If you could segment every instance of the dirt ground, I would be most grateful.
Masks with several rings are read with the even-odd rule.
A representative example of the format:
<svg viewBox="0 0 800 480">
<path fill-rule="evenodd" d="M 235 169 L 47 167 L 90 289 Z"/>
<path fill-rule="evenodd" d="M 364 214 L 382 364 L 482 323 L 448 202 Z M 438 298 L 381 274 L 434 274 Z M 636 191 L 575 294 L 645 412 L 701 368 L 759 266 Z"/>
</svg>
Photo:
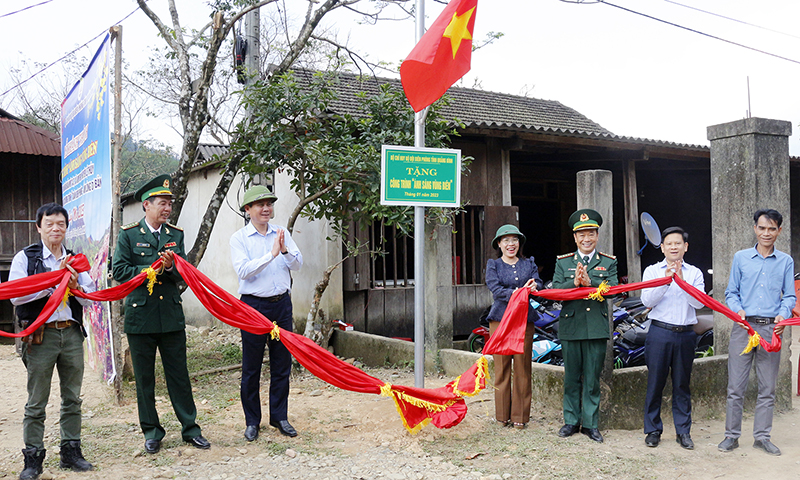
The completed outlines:
<svg viewBox="0 0 800 480">
<path fill-rule="evenodd" d="M 207 451 L 194 450 L 181 442 L 178 425 L 167 398 L 159 397 L 159 410 L 168 432 L 159 455 L 142 454 L 143 439 L 138 427 L 133 385 L 126 385 L 126 405 L 114 405 L 111 389 L 97 380 L 94 372 L 87 369 L 84 385 L 83 449 L 86 457 L 98 468 L 93 472 L 80 474 L 58 470 L 58 389 L 55 375 L 46 424 L 46 479 L 173 478 L 168 466 L 197 462 L 208 465 L 218 462 L 249 462 L 256 456 L 284 457 L 288 449 L 309 456 L 334 456 L 344 462 L 356 462 L 360 456 L 389 451 L 413 457 L 422 466 L 412 478 L 440 478 L 423 470 L 426 463 L 450 462 L 462 471 L 471 471 L 473 478 L 501 479 L 512 478 L 686 478 L 765 479 L 800 478 L 800 409 L 775 416 L 773 440 L 783 451 L 782 457 L 772 457 L 752 448 L 752 415 L 746 413 L 739 449 L 729 454 L 718 453 L 716 446 L 723 438 L 724 419 L 696 419 L 692 432 L 697 449 L 685 452 L 675 443 L 672 426 L 666 425 L 662 444 L 657 448 L 646 448 L 641 431 L 603 430 L 606 442 L 599 446 L 582 435 L 560 440 L 555 433 L 561 423 L 559 412 L 540 411 L 534 401 L 532 421 L 528 429 L 521 431 L 497 426 L 490 421 L 494 410 L 491 388 L 468 400 L 469 416 L 453 430 L 438 430 L 430 425 L 414 437 L 406 432 L 390 398 L 341 391 L 305 373 L 293 375 L 289 408 L 290 420 L 301 435 L 293 439 L 280 436 L 274 429 L 263 429 L 258 441 L 248 444 L 242 436 L 244 426 L 238 395 L 238 370 L 193 379 L 199 424 L 214 447 Z M 0 411 L 0 478 L 16 478 L 22 466 L 22 420 L 25 401 L 25 370 L 12 345 L 0 345 L 0 373 L 2 380 Z M 407 368 L 368 368 L 369 374 L 395 384 L 413 384 L 413 372 Z M 439 387 L 452 379 L 429 375 L 425 387 Z M 262 400 L 267 403 L 267 382 L 263 383 Z M 329 478 L 368 478 L 355 475 Z M 235 478 L 223 475 L 211 478 Z"/>
</svg>

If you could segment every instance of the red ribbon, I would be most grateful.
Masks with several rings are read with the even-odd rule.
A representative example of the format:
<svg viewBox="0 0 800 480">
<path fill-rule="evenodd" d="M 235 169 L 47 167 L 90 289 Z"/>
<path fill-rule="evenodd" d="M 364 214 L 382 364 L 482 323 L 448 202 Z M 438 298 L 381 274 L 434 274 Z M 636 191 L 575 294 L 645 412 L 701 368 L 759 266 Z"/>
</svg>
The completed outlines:
<svg viewBox="0 0 800 480">
<path fill-rule="evenodd" d="M 439 428 L 448 428 L 458 424 L 465 417 L 467 408 L 463 397 L 478 394 L 486 385 L 486 362 L 483 357 L 461 376 L 444 387 L 428 389 L 388 384 L 339 359 L 304 336 L 281 330 L 258 312 L 221 288 L 181 257 L 175 256 L 175 267 L 200 301 L 213 316 L 226 323 L 254 334 L 272 334 L 281 340 L 297 360 L 314 375 L 332 385 L 351 391 L 392 396 L 406 427 L 413 433 L 430 421 Z M 70 277 L 69 270 L 56 270 L 0 284 L 0 299 L 20 297 L 56 286 L 56 290 L 35 322 L 22 332 L 15 334 L 0 331 L 0 336 L 20 337 L 31 333 L 52 315 L 64 297 Z M 528 289 L 518 289 L 512 296 L 500 325 L 485 347 L 484 354 L 522 354 L 529 295 Z M 142 272 L 128 282 L 115 287 L 91 293 L 77 291 L 71 292 L 76 296 L 95 301 L 114 301 L 125 297 L 147 279 L 147 272 Z M 755 333 L 748 323 L 721 303 L 676 277 L 677 284 L 703 304 L 746 326 L 751 335 Z M 585 288 L 543 290 L 536 293 L 541 297 L 560 301 L 582 299 L 600 290 L 593 288 Z M 673 280 L 669 276 L 653 280 L 610 287 L 603 295 L 612 295 L 623 292 L 666 285 Z M 70 265 L 79 272 L 89 271 L 89 263 L 85 256 L 78 254 L 71 259 Z M 778 351 L 781 347 L 781 339 L 773 333 L 772 342 L 760 339 L 760 344 L 766 351 Z M 777 325 L 800 325 L 800 318 L 790 318 Z M 159 259 L 150 267 L 159 270 L 163 262 Z"/>
<path fill-rule="evenodd" d="M 527 314 L 529 289 L 518 289 L 512 296 L 499 326 L 483 349 L 484 354 L 499 354 L 508 355 L 519 354 L 523 352 L 523 339 Z M 647 288 L 652 288 L 669 284 L 674 280 L 679 286 L 691 296 L 713 310 L 721 313 L 732 320 L 746 327 L 751 337 L 756 333 L 750 324 L 722 303 L 707 295 L 678 277 L 663 277 L 641 282 L 617 285 L 609 288 L 603 295 L 610 295 Z M 587 299 L 590 294 L 597 292 L 598 288 L 586 287 L 567 289 L 550 289 L 537 291 L 536 295 L 543 298 L 560 301 Z M 772 352 L 780 351 L 782 345 L 780 336 L 776 335 L 773 330 L 772 340 L 768 342 L 762 337 L 759 341 L 759 345 L 767 351 Z M 800 317 L 793 317 L 782 321 L 775 325 L 800 325 Z"/>
<path fill-rule="evenodd" d="M 71 272 L 65 268 L 53 271 L 29 276 L 0 284 L 0 299 L 4 300 L 29 295 L 49 288 L 56 287 L 55 291 L 50 297 L 35 321 L 22 331 L 17 333 L 11 333 L 0 330 L 0 336 L 11 338 L 23 337 L 31 334 L 50 318 L 63 300 L 68 287 Z M 95 301 L 112 301 L 122 299 L 142 283 L 146 277 L 146 273 L 141 273 L 127 282 L 115 287 L 95 292 L 88 293 L 77 290 L 69 290 L 72 295 Z M 68 263 L 72 267 L 79 273 L 89 271 L 90 265 L 84 254 L 75 254 Z M 161 263 L 160 259 L 153 263 L 153 268 L 159 268 Z"/>
</svg>

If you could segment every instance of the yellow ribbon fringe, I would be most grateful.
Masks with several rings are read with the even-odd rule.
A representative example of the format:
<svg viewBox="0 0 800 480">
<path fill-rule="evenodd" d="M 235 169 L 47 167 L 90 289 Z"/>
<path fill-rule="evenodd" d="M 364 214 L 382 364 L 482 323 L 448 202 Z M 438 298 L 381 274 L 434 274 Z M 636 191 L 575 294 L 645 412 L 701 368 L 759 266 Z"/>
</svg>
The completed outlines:
<svg viewBox="0 0 800 480">
<path fill-rule="evenodd" d="M 69 287 L 67 287 L 64 294 L 62 301 L 62 303 L 65 307 L 67 304 L 69 296 L 74 296 L 71 291 Z"/>
<path fill-rule="evenodd" d="M 462 376 L 457 377 L 453 386 L 453 391 L 454 395 L 471 397 L 477 395 L 481 390 L 480 386 L 481 380 L 489 380 L 488 361 L 485 356 L 481 356 L 476 362 L 477 366 L 474 388 L 472 392 L 468 392 L 459 390 L 458 387 L 461 377 Z"/>
<path fill-rule="evenodd" d="M 746 346 L 740 355 L 748 354 L 753 348 L 759 347 L 761 336 L 757 332 L 750 336 L 748 342 Z"/>
<path fill-rule="evenodd" d="M 431 418 L 426 418 L 413 427 L 409 426 L 399 402 L 403 401 L 431 412 L 440 412 L 445 410 L 450 406 L 454 404 L 457 400 L 453 400 L 443 404 L 438 404 L 422 400 L 406 394 L 402 392 L 394 390 L 392 384 L 386 382 L 380 388 L 380 395 L 390 397 L 394 400 L 396 409 L 402 420 L 405 427 L 410 434 L 415 434 L 431 422 Z"/>
<path fill-rule="evenodd" d="M 380 387 L 380 396 L 382 396 L 391 397 L 392 395 L 392 384 L 391 384 L 387 382 Z"/>
<path fill-rule="evenodd" d="M 273 322 L 273 328 L 271 332 L 270 331 L 271 338 L 272 340 L 276 340 L 280 341 L 280 329 L 277 324 Z"/>
<path fill-rule="evenodd" d="M 604 301 L 603 295 L 607 294 L 611 287 L 608 285 L 608 281 L 605 280 L 598 286 L 596 291 L 590 294 L 588 298 L 600 302 Z"/>
<path fill-rule="evenodd" d="M 154 286 L 156 279 L 157 275 L 162 272 L 158 272 L 151 267 L 146 267 L 148 268 L 142 269 L 142 272 L 146 273 L 148 281 L 147 285 L 147 289 L 150 295 L 152 295 Z M 163 272 L 163 267 L 162 270 Z"/>
</svg>

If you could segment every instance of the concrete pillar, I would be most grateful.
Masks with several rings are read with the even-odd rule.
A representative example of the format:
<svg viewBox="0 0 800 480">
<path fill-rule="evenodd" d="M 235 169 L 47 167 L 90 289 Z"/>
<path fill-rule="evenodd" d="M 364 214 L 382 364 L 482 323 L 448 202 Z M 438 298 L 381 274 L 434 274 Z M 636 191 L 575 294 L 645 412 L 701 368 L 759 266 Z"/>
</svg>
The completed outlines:
<svg viewBox="0 0 800 480">
<path fill-rule="evenodd" d="M 452 274 L 452 227 L 448 225 L 436 225 L 426 224 L 425 231 L 425 304 L 425 370 L 431 372 L 435 371 L 438 367 L 438 350 L 453 348 L 453 307 L 454 309 Z"/>
<path fill-rule="evenodd" d="M 613 181 L 612 172 L 607 170 L 585 170 L 577 173 L 577 209 L 591 208 L 597 211 L 602 216 L 604 223 L 600 228 L 597 249 L 605 253 L 613 254 L 613 230 L 612 226 L 613 212 Z"/>
<path fill-rule="evenodd" d="M 613 254 L 613 179 L 612 172 L 607 170 L 586 170 L 577 173 L 577 209 L 590 208 L 596 210 L 603 217 L 603 223 L 598 232 L 598 239 L 597 250 L 609 254 Z M 600 410 L 600 416 L 601 428 L 604 423 L 613 413 L 613 407 L 610 403 L 613 368 L 613 342 L 609 341 L 607 345 L 605 361 L 601 378 L 601 386 L 602 392 Z M 609 312 L 609 331 L 613 332 L 613 319 L 611 302 L 607 301 Z"/>
<path fill-rule="evenodd" d="M 788 138 L 791 134 L 791 122 L 759 118 L 748 118 L 743 120 L 707 127 L 707 136 L 711 143 L 710 156 L 713 262 L 713 287 L 715 300 L 725 303 L 724 293 L 728 283 L 733 256 L 736 251 L 754 246 L 756 242 L 753 226 L 753 213 L 760 208 L 772 208 L 778 210 L 784 218 L 782 231 L 775 246 L 780 250 L 791 255 L 790 180 Z M 779 408 L 791 408 L 791 364 L 788 352 L 791 344 L 791 329 L 786 329 L 783 338 L 783 351 L 776 395 Z M 735 328 L 731 320 L 715 312 L 714 337 L 716 354 L 737 354 L 741 352 L 728 352 L 731 328 Z"/>
</svg>

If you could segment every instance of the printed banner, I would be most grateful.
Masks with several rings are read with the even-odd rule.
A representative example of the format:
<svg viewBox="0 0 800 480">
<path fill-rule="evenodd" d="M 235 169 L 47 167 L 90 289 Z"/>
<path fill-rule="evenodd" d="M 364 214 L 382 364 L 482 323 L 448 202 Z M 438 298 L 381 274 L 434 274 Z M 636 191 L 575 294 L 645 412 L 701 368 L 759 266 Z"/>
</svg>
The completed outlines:
<svg viewBox="0 0 800 480">
<path fill-rule="evenodd" d="M 61 120 L 62 168 L 60 177 L 62 184 L 62 204 L 69 214 L 69 226 L 64 244 L 73 251 L 85 254 L 90 260 L 92 267 L 89 273 L 99 291 L 108 287 L 107 268 L 112 201 L 111 163 L 108 92 L 110 39 L 107 35 L 81 79 L 76 83 L 62 104 Z M 115 375 L 110 323 L 110 305 L 106 302 L 97 302 L 84 309 L 84 322 L 88 335 L 86 352 L 88 365 L 101 373 L 104 380 L 111 382 Z"/>
</svg>

